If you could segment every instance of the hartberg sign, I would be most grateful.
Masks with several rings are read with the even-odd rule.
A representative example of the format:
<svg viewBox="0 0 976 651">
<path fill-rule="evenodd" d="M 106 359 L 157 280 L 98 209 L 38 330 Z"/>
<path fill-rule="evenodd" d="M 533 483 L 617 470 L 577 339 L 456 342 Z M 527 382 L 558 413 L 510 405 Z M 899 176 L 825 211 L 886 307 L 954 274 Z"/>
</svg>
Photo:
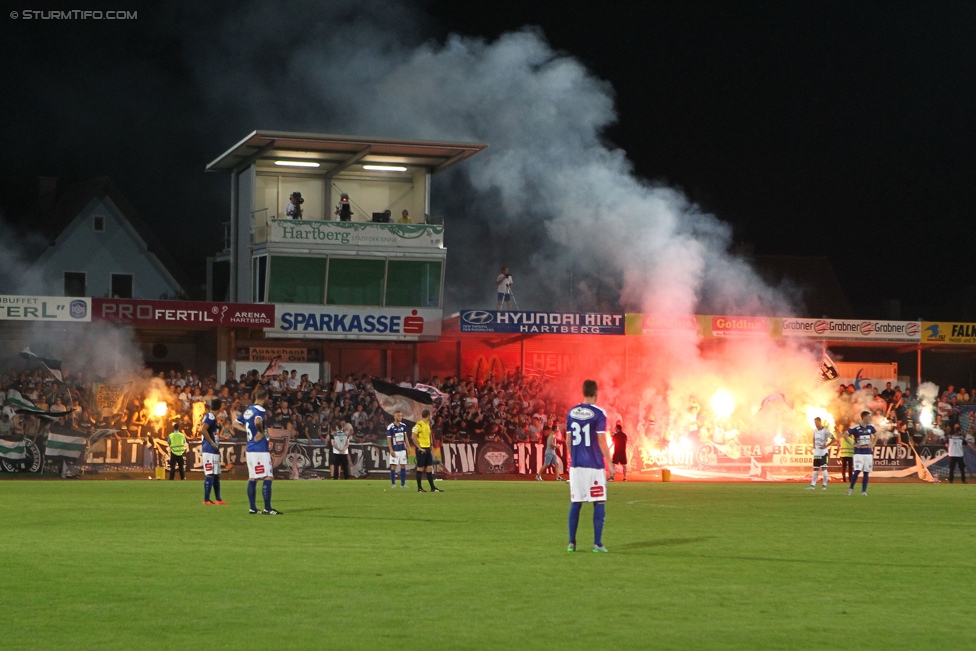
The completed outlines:
<svg viewBox="0 0 976 651">
<path fill-rule="evenodd" d="M 86 298 L 35 296 L 20 296 L 0 295 L 0 320 L 34 321 L 89 322 L 92 318 L 92 299 Z"/>
<path fill-rule="evenodd" d="M 597 313 L 571 313 L 504 311 L 465 310 L 460 313 L 460 332 L 531 334 L 586 334 L 619 335 L 625 334 L 625 316 L 621 314 Z"/>
<path fill-rule="evenodd" d="M 94 298 L 92 319 L 136 326 L 174 327 L 202 326 L 207 327 L 239 327 L 262 328 L 273 327 L 275 312 L 274 305 L 266 304 L 243 304 L 185 301 L 174 301 Z"/>
<path fill-rule="evenodd" d="M 443 226 L 426 224 L 389 224 L 362 222 L 342 222 L 298 220 L 270 220 L 269 241 L 277 243 L 294 243 L 303 244 L 316 243 L 355 246 L 406 248 L 443 248 Z"/>
<path fill-rule="evenodd" d="M 921 325 L 918 321 L 859 320 L 787 318 L 782 318 L 782 337 L 787 338 L 807 338 L 829 340 L 868 341 L 905 341 L 916 342 L 920 341 Z"/>
<path fill-rule="evenodd" d="M 266 336 L 280 338 L 285 337 L 331 339 L 359 339 L 414 340 L 435 338 L 441 334 L 442 311 L 437 309 L 383 308 L 350 308 L 314 305 L 277 304 L 275 326 L 265 330 Z"/>
</svg>

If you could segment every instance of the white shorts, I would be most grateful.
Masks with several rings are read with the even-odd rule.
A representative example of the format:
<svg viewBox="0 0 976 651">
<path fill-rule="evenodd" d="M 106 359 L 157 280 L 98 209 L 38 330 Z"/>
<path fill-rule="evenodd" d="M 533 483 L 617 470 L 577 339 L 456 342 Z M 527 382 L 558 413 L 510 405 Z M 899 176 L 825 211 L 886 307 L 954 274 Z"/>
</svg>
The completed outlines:
<svg viewBox="0 0 976 651">
<path fill-rule="evenodd" d="M 855 454 L 853 457 L 853 470 L 868 473 L 873 471 L 873 454 Z"/>
<path fill-rule="evenodd" d="M 270 452 L 245 452 L 249 475 L 249 479 L 253 480 L 273 477 L 273 470 Z"/>
<path fill-rule="evenodd" d="M 204 452 L 202 455 L 202 464 L 205 475 L 221 475 L 221 462 L 220 455 L 215 453 L 210 453 Z"/>
<path fill-rule="evenodd" d="M 406 450 L 401 450 L 399 451 L 393 451 L 390 458 L 390 464 L 394 465 L 407 466 L 407 454 Z"/>
<path fill-rule="evenodd" d="M 569 471 L 569 478 L 571 502 L 599 502 L 606 501 L 606 477 L 604 469 L 576 467 L 571 467 Z"/>
</svg>

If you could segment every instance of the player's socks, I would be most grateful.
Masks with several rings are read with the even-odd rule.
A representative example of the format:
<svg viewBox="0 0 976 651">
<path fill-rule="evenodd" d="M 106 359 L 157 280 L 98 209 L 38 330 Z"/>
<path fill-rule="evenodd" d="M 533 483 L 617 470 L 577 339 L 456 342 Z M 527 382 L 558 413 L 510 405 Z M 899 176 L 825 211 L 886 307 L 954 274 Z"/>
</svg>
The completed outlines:
<svg viewBox="0 0 976 651">
<path fill-rule="evenodd" d="M 220 490 L 220 479 L 219 475 L 211 475 L 214 494 L 217 503 L 222 503 L 221 495 Z"/>
<path fill-rule="evenodd" d="M 862 492 L 866 494 L 869 481 L 869 473 L 865 472 L 863 476 L 862 483 Z"/>
<path fill-rule="evenodd" d="M 212 476 L 208 475 L 205 478 L 204 482 L 205 502 L 211 502 L 210 497 L 213 480 Z"/>
<path fill-rule="evenodd" d="M 399 473 L 400 471 L 400 479 L 401 487 L 405 487 L 406 477 L 406 469 L 403 467 L 401 467 Z"/>
<path fill-rule="evenodd" d="M 823 483 L 823 489 L 826 490 L 829 480 L 827 470 L 826 472 L 826 468 L 823 472 L 822 485 Z"/>
<path fill-rule="evenodd" d="M 582 502 L 572 502 L 569 514 L 569 539 L 574 545 L 576 540 L 576 534 L 578 529 L 580 514 L 582 507 Z"/>
<path fill-rule="evenodd" d="M 390 470 L 391 482 L 395 488 L 396 485 L 396 469 L 392 468 Z"/>
<path fill-rule="evenodd" d="M 595 502 L 594 505 L 593 524 L 594 528 L 594 543 L 596 547 L 603 548 L 602 539 L 602 535 L 605 519 L 605 503 L 601 502 Z"/>
<path fill-rule="evenodd" d="M 436 490 L 434 484 L 433 476 L 431 472 L 426 472 L 426 478 L 429 484 L 431 490 L 434 491 Z"/>
<path fill-rule="evenodd" d="M 272 480 L 266 478 L 263 482 L 262 490 L 262 494 L 264 501 L 265 507 L 265 511 L 271 511 L 272 509 L 271 505 L 272 487 Z"/>
<path fill-rule="evenodd" d="M 251 512 L 257 512 L 256 503 L 256 480 L 249 480 L 247 488 L 247 495 L 249 500 L 250 508 Z"/>
<path fill-rule="evenodd" d="M 849 489 L 852 491 L 854 487 L 856 484 L 858 476 L 861 472 L 856 470 L 852 473 Z"/>
<path fill-rule="evenodd" d="M 422 487 L 422 482 L 423 474 L 421 470 L 417 470 L 416 473 L 416 479 L 418 487 L 419 490 L 423 490 Z"/>
</svg>

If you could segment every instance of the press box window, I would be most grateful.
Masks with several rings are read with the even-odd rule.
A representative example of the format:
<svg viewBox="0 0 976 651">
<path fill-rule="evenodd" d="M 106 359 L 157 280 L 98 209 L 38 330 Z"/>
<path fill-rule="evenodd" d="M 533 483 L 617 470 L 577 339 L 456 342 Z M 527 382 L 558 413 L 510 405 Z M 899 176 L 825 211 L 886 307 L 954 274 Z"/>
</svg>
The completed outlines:
<svg viewBox="0 0 976 651">
<path fill-rule="evenodd" d="M 441 261 L 401 261 L 390 260 L 388 264 L 386 295 L 385 305 L 389 307 L 439 307 L 441 271 Z"/>
<path fill-rule="evenodd" d="M 268 303 L 286 303 L 322 305 L 324 301 L 327 259 L 280 256 L 272 256 L 270 273 Z"/>
<path fill-rule="evenodd" d="M 116 298 L 133 298 L 133 278 L 132 274 L 111 274 L 111 297 Z"/>
<path fill-rule="evenodd" d="M 385 260 L 364 259 L 360 258 L 354 259 L 331 258 L 328 273 L 328 286 L 326 303 L 329 305 L 382 306 L 385 265 Z"/>
</svg>

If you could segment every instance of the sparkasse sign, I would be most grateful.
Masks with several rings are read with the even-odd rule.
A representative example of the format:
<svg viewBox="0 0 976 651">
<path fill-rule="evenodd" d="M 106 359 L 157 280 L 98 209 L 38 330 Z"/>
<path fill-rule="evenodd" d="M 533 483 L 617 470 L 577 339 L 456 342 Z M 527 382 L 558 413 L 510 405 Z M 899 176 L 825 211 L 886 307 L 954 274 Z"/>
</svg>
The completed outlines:
<svg viewBox="0 0 976 651">
<path fill-rule="evenodd" d="M 389 308 L 352 308 L 331 306 L 277 304 L 274 328 L 265 328 L 266 337 L 280 337 L 331 339 L 347 339 L 418 340 L 438 337 L 441 333 L 442 310 L 436 309 Z"/>
</svg>

